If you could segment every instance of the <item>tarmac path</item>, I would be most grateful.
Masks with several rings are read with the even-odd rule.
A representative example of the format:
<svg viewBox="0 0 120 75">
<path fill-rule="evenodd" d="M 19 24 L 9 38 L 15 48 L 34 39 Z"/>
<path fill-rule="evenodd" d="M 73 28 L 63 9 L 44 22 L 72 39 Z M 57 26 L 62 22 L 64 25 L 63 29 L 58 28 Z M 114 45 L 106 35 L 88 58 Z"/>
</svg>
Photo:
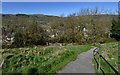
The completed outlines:
<svg viewBox="0 0 120 75">
<path fill-rule="evenodd" d="M 82 54 L 79 54 L 76 60 L 67 64 L 63 69 L 58 72 L 59 73 L 94 73 L 95 75 L 94 65 L 92 64 L 93 50 L 96 48 L 93 48 L 89 50 L 89 51 L 81 53 Z"/>
</svg>

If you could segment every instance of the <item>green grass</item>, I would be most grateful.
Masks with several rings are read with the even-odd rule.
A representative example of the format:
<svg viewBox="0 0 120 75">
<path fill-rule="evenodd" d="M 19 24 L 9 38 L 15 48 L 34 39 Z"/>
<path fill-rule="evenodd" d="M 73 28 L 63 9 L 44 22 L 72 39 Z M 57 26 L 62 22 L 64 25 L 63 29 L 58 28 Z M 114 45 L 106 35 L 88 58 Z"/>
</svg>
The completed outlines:
<svg viewBox="0 0 120 75">
<path fill-rule="evenodd" d="M 120 70 L 118 68 L 118 42 L 110 42 L 112 43 L 99 44 L 98 47 L 100 49 L 99 52 L 113 67 L 118 71 L 120 72 Z M 110 74 L 112 75 L 114 72 L 108 65 L 104 60 L 103 62 L 103 58 L 100 62 L 101 63 L 101 67 L 106 74 L 110 73 L 108 74 L 112 73 Z M 96 73 L 102 73 L 102 72 L 97 70 L 97 66 L 93 58 L 93 64 L 94 62 L 95 66 Z M 99 59 L 98 56 L 94 56 L 98 59 L 97 60 Z"/>
<path fill-rule="evenodd" d="M 61 46 L 51 47 L 39 47 L 39 46 L 31 48 L 21 48 L 7 49 L 2 52 L 3 57 L 6 58 L 6 56 L 8 53 L 12 53 L 14 56 L 10 57 L 12 58 L 6 59 L 5 60 L 5 64 L 3 68 L 3 74 L 6 73 L 21 73 L 25 74 L 24 73 L 28 74 L 32 72 L 33 71 L 37 73 L 55 73 L 59 71 L 61 69 L 67 64 L 72 61 L 76 59 L 77 55 L 88 50 L 93 47 L 90 45 L 78 45 L 74 46 L 63 46 L 59 47 Z"/>
<path fill-rule="evenodd" d="M 1 65 L 3 60 L 2 57 L 2 50 L 0 50 L 0 63 Z M 2 71 L 2 68 L 0 68 L 0 75 L 1 75 Z"/>
</svg>

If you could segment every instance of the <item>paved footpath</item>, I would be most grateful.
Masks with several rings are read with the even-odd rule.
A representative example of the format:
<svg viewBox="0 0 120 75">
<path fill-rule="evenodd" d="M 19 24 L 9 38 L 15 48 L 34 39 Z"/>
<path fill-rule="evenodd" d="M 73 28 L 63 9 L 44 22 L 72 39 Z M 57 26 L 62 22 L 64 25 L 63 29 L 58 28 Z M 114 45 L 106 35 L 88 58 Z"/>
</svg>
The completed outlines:
<svg viewBox="0 0 120 75">
<path fill-rule="evenodd" d="M 91 48 L 93 49 L 88 50 L 90 51 L 84 52 L 78 55 L 77 59 L 75 61 L 71 62 L 64 67 L 63 69 L 58 72 L 59 73 L 95 73 L 94 66 L 92 63 L 93 51 L 95 48 Z"/>
</svg>

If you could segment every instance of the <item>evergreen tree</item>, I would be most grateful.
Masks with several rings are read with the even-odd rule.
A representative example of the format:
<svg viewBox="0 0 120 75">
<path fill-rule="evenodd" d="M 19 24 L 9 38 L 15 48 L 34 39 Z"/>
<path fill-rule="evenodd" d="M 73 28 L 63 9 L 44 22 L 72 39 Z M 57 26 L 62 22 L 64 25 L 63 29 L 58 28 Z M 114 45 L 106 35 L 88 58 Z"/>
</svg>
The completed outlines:
<svg viewBox="0 0 120 75">
<path fill-rule="evenodd" d="M 117 21 L 113 19 L 112 22 L 112 27 L 111 34 L 112 32 L 111 37 L 114 38 L 118 41 L 120 41 L 120 20 Z"/>
</svg>

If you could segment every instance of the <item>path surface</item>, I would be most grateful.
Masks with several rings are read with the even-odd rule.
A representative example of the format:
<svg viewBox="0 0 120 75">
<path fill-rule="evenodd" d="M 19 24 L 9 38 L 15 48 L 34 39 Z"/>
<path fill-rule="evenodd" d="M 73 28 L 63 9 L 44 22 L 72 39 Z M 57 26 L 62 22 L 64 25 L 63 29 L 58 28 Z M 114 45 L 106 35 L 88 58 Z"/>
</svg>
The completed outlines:
<svg viewBox="0 0 120 75">
<path fill-rule="evenodd" d="M 93 48 L 89 50 L 89 51 L 81 53 L 82 54 L 78 55 L 77 59 L 75 61 L 71 62 L 64 67 L 63 69 L 58 72 L 59 73 L 94 73 L 95 75 L 94 65 L 92 64 L 93 50 L 96 48 Z"/>
</svg>

